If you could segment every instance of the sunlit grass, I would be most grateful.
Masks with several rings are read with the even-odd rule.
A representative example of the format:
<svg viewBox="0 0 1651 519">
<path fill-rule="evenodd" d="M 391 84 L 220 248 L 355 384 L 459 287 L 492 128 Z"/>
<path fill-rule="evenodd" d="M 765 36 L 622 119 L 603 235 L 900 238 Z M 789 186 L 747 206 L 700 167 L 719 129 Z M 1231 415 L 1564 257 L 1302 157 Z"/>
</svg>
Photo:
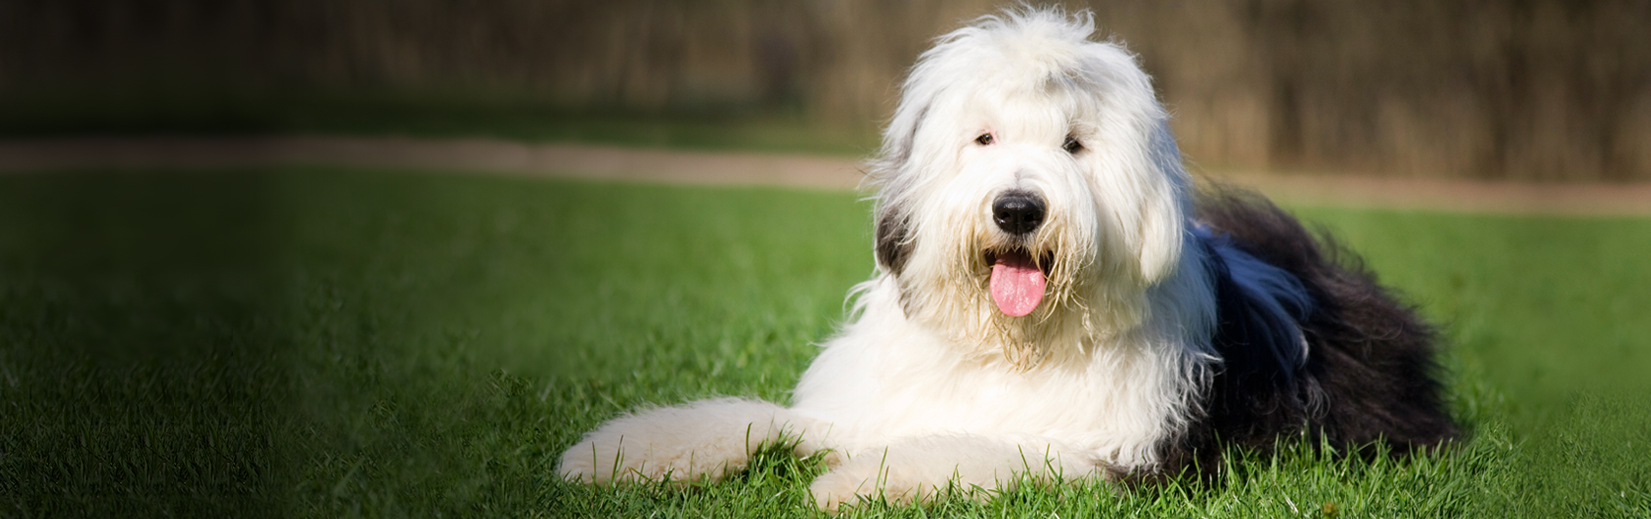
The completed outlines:
<svg viewBox="0 0 1651 519">
<path fill-rule="evenodd" d="M 867 206 L 850 194 L 762 188 L 699 188 L 319 170 L 193 174 L 71 174 L 0 177 L 0 493 L 6 515 L 553 516 L 815 516 L 805 486 L 822 467 L 771 448 L 732 481 L 681 488 L 656 485 L 589 487 L 562 482 L 551 473 L 559 452 L 601 421 L 637 406 L 732 394 L 786 401 L 791 385 L 841 319 L 846 289 L 872 272 Z M 1094 481 L 1012 491 L 984 503 L 954 498 L 923 508 L 870 504 L 852 512 L 861 516 L 1256 517 L 1646 516 L 1651 508 L 1646 368 L 1651 359 L 1651 221 L 1425 214 L 1299 207 L 1304 218 L 1332 228 L 1447 331 L 1452 408 L 1472 433 L 1447 451 L 1400 462 L 1332 457 L 1286 440 L 1284 455 L 1233 459 L 1223 479 L 1125 491 Z"/>
</svg>

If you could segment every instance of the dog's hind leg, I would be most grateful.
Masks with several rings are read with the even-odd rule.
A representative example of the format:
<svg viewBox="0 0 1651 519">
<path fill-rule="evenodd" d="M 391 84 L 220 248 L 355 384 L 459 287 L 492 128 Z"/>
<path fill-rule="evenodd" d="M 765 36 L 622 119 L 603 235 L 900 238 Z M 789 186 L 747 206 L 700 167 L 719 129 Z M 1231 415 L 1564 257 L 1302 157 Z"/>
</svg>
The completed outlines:
<svg viewBox="0 0 1651 519">
<path fill-rule="evenodd" d="M 558 473 L 567 479 L 589 483 L 603 483 L 619 480 L 657 481 L 688 481 L 706 477 L 714 481 L 745 469 L 751 455 L 764 446 L 785 440 L 799 441 L 797 449 L 801 455 L 819 449 L 811 439 L 803 437 L 807 421 L 772 403 L 731 398 L 692 402 L 684 406 L 649 409 L 613 419 L 586 436 L 562 455 Z"/>
<path fill-rule="evenodd" d="M 1024 481 L 1045 482 L 1107 477 L 1107 463 L 1095 453 L 1069 447 L 1045 438 L 1003 438 L 972 435 L 935 435 L 900 439 L 883 448 L 874 448 L 855 453 L 815 480 L 809 487 L 818 505 L 823 510 L 836 511 L 841 504 L 882 497 L 893 503 L 905 503 L 930 500 L 949 487 L 981 500 L 996 492 L 1014 488 Z"/>
</svg>

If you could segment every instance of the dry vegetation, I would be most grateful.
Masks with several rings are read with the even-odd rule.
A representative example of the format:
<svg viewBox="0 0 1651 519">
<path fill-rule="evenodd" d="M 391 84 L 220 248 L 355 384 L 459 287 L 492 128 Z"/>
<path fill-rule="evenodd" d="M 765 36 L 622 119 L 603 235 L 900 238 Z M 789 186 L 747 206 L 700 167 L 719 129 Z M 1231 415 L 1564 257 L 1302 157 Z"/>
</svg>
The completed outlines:
<svg viewBox="0 0 1651 519">
<path fill-rule="evenodd" d="M 159 0 L 141 3 L 115 0 L 10 0 L 0 4 L 0 94 L 54 89 L 67 85 L 193 84 L 225 89 L 464 92 L 595 110 L 672 114 L 718 112 L 800 114 L 822 125 L 867 126 L 889 111 L 897 79 L 930 38 L 999 6 L 1000 1 L 742 0 L 465 1 L 461 0 Z M 1651 33 L 1643 29 L 1651 3 L 1633 0 L 1431 1 L 1173 0 L 1091 2 L 1103 31 L 1140 54 L 1172 109 L 1185 152 L 1197 162 L 1220 166 L 1362 171 L 1398 175 L 1557 180 L 1651 180 Z"/>
</svg>

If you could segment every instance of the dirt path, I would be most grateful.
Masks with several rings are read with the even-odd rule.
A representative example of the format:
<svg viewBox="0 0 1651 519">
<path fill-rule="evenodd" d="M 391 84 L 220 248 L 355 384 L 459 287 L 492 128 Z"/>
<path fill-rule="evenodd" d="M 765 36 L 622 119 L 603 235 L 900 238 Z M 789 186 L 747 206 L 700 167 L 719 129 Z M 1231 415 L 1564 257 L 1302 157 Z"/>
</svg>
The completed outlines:
<svg viewBox="0 0 1651 519">
<path fill-rule="evenodd" d="M 88 168 L 150 169 L 194 169 L 291 165 L 320 165 L 538 176 L 564 176 L 606 179 L 735 185 L 781 185 L 828 189 L 853 189 L 861 179 L 860 163 L 852 158 L 623 148 L 575 144 L 533 144 L 487 139 L 432 140 L 405 138 L 283 137 L 275 138 L 85 138 L 54 140 L 0 141 L 0 173 Z M 1651 184 L 1546 184 L 1316 175 L 1279 175 L 1240 171 L 1204 170 L 1206 176 L 1256 188 L 1276 198 L 1297 203 L 1428 209 L 1473 212 L 1651 215 Z"/>
</svg>

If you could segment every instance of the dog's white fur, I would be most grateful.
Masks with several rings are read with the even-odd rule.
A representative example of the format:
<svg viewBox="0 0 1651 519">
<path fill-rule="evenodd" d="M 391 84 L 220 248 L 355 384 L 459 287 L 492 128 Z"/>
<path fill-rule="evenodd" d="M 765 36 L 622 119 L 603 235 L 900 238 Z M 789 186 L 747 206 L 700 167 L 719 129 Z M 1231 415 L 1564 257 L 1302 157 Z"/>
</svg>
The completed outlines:
<svg viewBox="0 0 1651 519">
<path fill-rule="evenodd" d="M 643 411 L 608 422 L 565 453 L 559 472 L 581 481 L 717 479 L 743 468 L 758 445 L 794 437 L 799 454 L 826 453 L 831 469 L 811 485 L 822 509 L 880 494 L 897 501 L 923 498 L 951 484 L 993 491 L 1021 481 L 1093 477 L 1157 464 L 1157 447 L 1185 429 L 1195 412 L 1192 406 L 1216 359 L 1208 342 L 1214 327 L 1214 296 L 1192 228 L 1189 178 L 1148 78 L 1128 52 L 1114 44 L 1090 41 L 1094 28 L 1089 15 L 1018 8 L 942 36 L 913 69 L 868 180 L 878 189 L 878 217 L 904 223 L 904 268 L 882 265 L 874 278 L 856 287 L 855 320 L 828 342 L 795 389 L 793 407 L 731 398 Z M 1032 191 L 1047 200 L 1047 218 L 1024 244 L 1052 254 L 1045 299 L 1031 315 L 1010 318 L 993 306 L 983 252 L 1014 241 L 993 224 L 992 200 L 1008 190 Z M 1076 154 L 1062 148 L 1069 135 L 1084 146 Z M 995 137 L 989 146 L 975 142 L 985 132 Z"/>
</svg>

